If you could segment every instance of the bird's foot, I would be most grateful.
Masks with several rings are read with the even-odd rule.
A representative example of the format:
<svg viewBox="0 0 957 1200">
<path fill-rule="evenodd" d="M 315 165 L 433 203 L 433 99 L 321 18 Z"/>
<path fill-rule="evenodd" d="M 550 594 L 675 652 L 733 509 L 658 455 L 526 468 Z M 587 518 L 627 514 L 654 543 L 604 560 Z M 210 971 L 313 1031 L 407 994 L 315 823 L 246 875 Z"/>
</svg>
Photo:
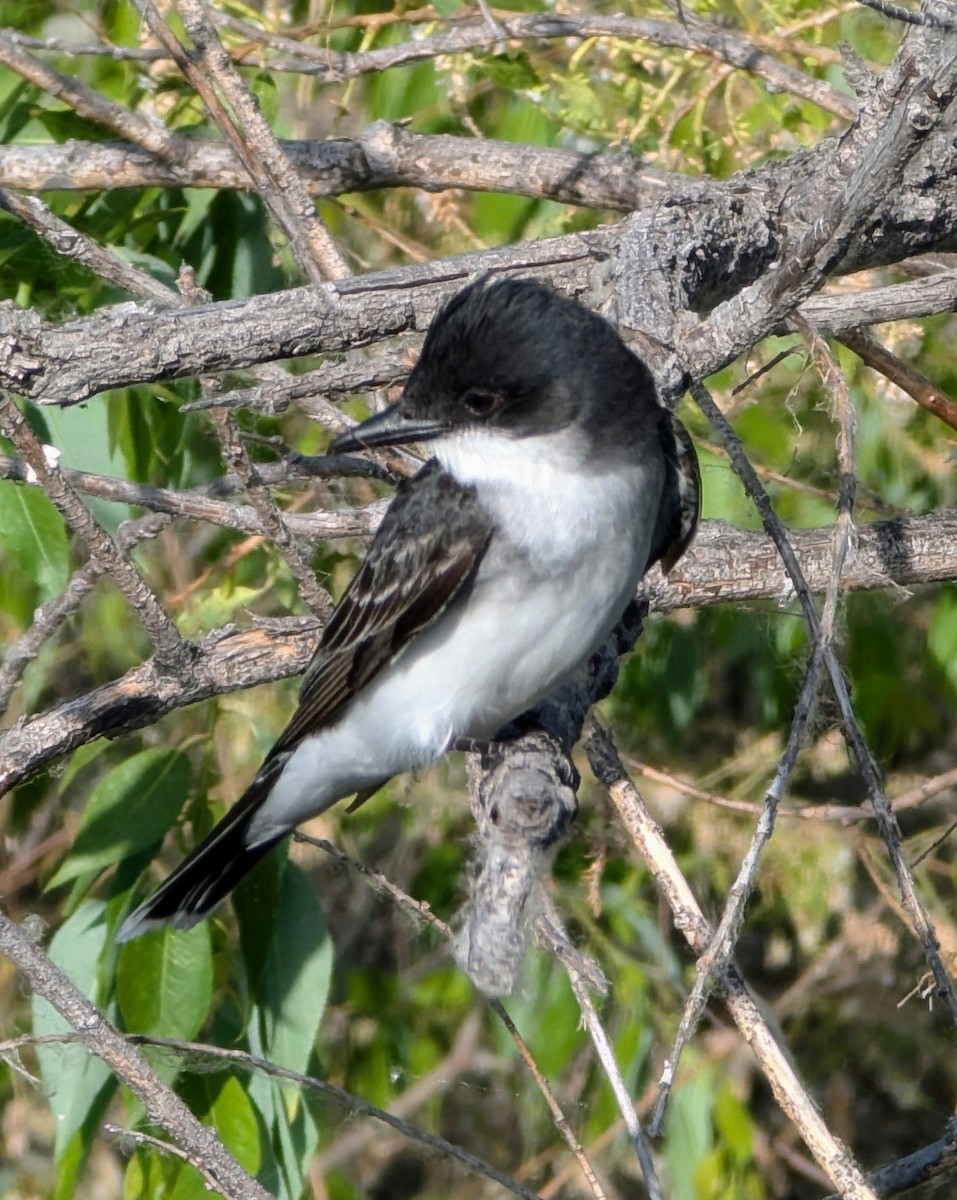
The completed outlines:
<svg viewBox="0 0 957 1200">
<path fill-rule="evenodd" d="M 449 749 L 467 753 L 477 753 L 484 756 L 490 754 L 498 743 L 491 740 L 476 739 L 465 737 L 453 737 L 450 742 Z"/>
</svg>

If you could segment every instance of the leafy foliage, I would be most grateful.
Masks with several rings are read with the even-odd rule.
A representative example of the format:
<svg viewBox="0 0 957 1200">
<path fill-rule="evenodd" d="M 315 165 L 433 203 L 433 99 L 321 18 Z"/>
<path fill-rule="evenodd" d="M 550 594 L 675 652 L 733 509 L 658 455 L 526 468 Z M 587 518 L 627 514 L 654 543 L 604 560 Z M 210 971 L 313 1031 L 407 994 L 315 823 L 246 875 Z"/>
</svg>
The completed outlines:
<svg viewBox="0 0 957 1200">
<path fill-rule="evenodd" d="M 159 931 L 118 950 L 112 936 L 149 877 L 171 866 L 239 792 L 288 715 L 291 689 L 278 685 L 266 695 L 232 695 L 168 715 L 146 732 L 77 753 L 69 766 L 24 784 L 5 803 L 6 833 L 33 853 L 8 869 L 5 903 L 49 922 L 51 957 L 126 1031 L 229 1047 L 333 1082 L 387 1108 L 433 1071 L 442 1079 L 419 1103 L 416 1120 L 542 1187 L 566 1170 L 553 1127 L 514 1050 L 445 953 L 358 881 L 306 846 L 270 858 L 237 893 L 233 910 L 188 933 Z M 248 66 L 243 72 L 278 134 L 295 138 L 347 136 L 374 120 L 410 121 L 417 132 L 470 135 L 588 151 L 615 145 L 662 169 L 719 178 L 820 141 L 833 115 L 702 54 L 609 36 L 454 54 L 333 84 Z M 916 947 L 901 933 L 871 826 L 790 818 L 768 854 L 740 953 L 748 977 L 769 996 L 827 1111 L 871 1164 L 937 1136 L 957 1083 L 946 1022 L 907 996 L 923 968 Z M 694 784 L 646 779 L 649 795 L 705 907 L 718 910 L 748 838 L 777 759 L 802 679 L 808 643 L 795 607 L 785 600 L 653 619 L 606 709 L 624 753 Z M 555 866 L 555 900 L 615 982 L 605 1015 L 627 1086 L 645 1096 L 679 1016 L 693 967 L 596 789 L 585 785 L 580 824 Z M 902 595 L 856 594 L 841 602 L 840 639 L 858 713 L 896 794 L 953 763 L 957 675 L 957 587 L 947 585 Z M 186 267 L 215 301 L 271 292 L 302 282 L 257 197 L 237 192 L 148 188 L 46 194 L 55 214 L 167 285 Z M 141 1145 L 127 1158 L 93 1153 L 102 1119 L 145 1125 L 144 1112 L 80 1046 L 47 1043 L 35 1050 L 44 1094 L 9 1072 L 0 1083 L 7 1139 L 26 1138 L 44 1165 L 6 1167 L 5 1185 L 60 1199 L 92 1193 L 187 1198 L 206 1193 L 195 1169 Z M 719 1012 L 683 1067 L 661 1153 L 673 1200 L 766 1200 L 819 1194 L 775 1153 L 790 1137 Z M 796 529 L 831 523 L 839 480 L 826 396 L 798 341 L 775 339 L 713 380 L 784 519 Z M 386 190 L 323 201 L 321 214 L 351 259 L 369 269 L 598 226 L 608 215 L 512 194 Z M 290 1200 L 307 1193 L 316 1155 L 349 1135 L 348 1114 L 262 1072 L 210 1070 L 207 1061 L 154 1047 L 150 1060 L 268 1190 Z M 178 490 L 208 485 L 225 470 L 208 415 L 183 410 L 200 392 L 192 380 L 101 396 L 74 414 L 28 414 L 68 466 Z M 345 848 L 451 919 L 462 902 L 470 825 L 455 764 L 391 786 L 360 813 L 323 819 Z M 137 552 L 137 562 L 187 636 L 302 608 L 286 564 L 263 540 L 179 522 Z M 860 521 L 957 505 L 952 449 L 938 423 L 847 355 L 842 360 L 856 414 Z M 563 972 L 534 950 L 510 1011 L 546 1076 L 559 1081 L 578 1134 L 625 1193 L 636 1185 L 607 1087 L 593 1064 Z M 36 657 L 9 706 L 8 721 L 86 693 L 146 658 L 143 636 L 117 592 L 101 581 L 78 613 Z M 869 12 L 783 0 L 757 5 L 720 0 L 692 7 L 841 88 L 840 42 L 871 62 L 888 62 L 899 33 Z M 39 488 L 0 480 L 0 636 L 10 646 L 31 626 L 36 608 L 59 595 L 84 554 Z M 0 295 L 52 322 L 79 318 L 127 297 L 0 211 Z M 218 136 L 192 93 L 170 72 L 148 63 L 52 54 L 50 61 L 116 103 L 161 114 L 170 128 L 197 138 Z M 104 130 L 12 74 L 0 78 L 0 143 L 103 140 Z M 955 861 L 941 798 L 906 813 L 904 830 L 939 931 L 952 948 Z M 35 2 L 12 18 L 21 30 L 137 45 L 139 20 L 124 0 L 83 0 L 72 6 Z M 789 797 L 796 804 L 856 805 L 862 799 L 824 700 Z M 320 44 L 355 53 L 403 43 L 422 27 L 413 11 L 342 0 Z M 706 517 L 753 530 L 759 523 L 721 452 L 689 413 L 702 459 Z M 953 319 L 950 315 L 886 334 L 893 347 L 954 393 Z M 384 1195 L 400 1144 L 380 1134 L 326 1176 L 330 1196 Z M 238 421 L 256 462 L 275 461 L 275 442 L 311 454 L 324 439 L 294 407 L 276 417 L 242 413 Z M 39 998 L 27 1007 L 10 975 L 3 976 L 9 1033 L 62 1034 L 66 1024 Z M 480 1195 L 483 1186 L 445 1165 L 417 1160 L 425 1194 Z M 338 591 L 361 547 L 339 543 L 315 549 L 323 583 Z M 476 1009 L 486 1054 L 455 1061 L 456 1037 Z M 269 29 L 279 8 L 223 6 Z M 112 531 L 135 510 L 98 504 L 95 515 Z M 733 399 L 731 392 L 785 348 L 792 353 Z M 317 485 L 319 502 L 339 500 L 343 486 Z M 306 24 L 315 10 L 293 3 L 290 20 Z M 374 490 L 357 481 L 344 494 L 368 501 Z"/>
</svg>

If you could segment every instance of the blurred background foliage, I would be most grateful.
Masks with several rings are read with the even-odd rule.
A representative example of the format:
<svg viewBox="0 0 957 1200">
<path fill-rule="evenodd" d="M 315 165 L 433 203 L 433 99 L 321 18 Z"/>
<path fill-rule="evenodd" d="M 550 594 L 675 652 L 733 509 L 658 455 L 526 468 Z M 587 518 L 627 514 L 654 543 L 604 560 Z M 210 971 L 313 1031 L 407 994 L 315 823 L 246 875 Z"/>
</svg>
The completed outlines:
<svg viewBox="0 0 957 1200">
<path fill-rule="evenodd" d="M 39 914 L 52 932 L 51 954 L 114 1020 L 130 1031 L 237 1047 L 334 1082 L 383 1107 L 431 1078 L 412 1117 L 551 1195 L 583 1195 L 583 1185 L 512 1043 L 435 938 L 309 845 L 272 858 L 219 917 L 187 934 L 159 933 L 117 949 L 111 935 L 136 894 L 171 866 L 236 797 L 292 711 L 293 681 L 192 706 L 137 734 L 88 746 L 2 800 L 7 846 L 0 887 L 12 915 Z M 957 1070 L 948 1019 L 913 994 L 924 960 L 900 918 L 884 854 L 869 823 L 792 815 L 806 805 L 856 806 L 863 796 L 827 701 L 822 702 L 761 875 L 739 952 L 744 972 L 767 999 L 830 1124 L 871 1167 L 938 1137 L 953 1107 Z M 842 124 L 827 112 L 703 56 L 614 38 L 533 42 L 495 54 L 465 53 L 332 84 L 258 67 L 244 70 L 276 132 L 301 139 L 354 135 L 373 120 L 409 121 L 412 129 L 588 150 L 617 145 L 667 170 L 722 177 L 814 144 Z M 719 912 L 783 745 L 809 643 L 793 604 L 711 608 L 651 619 L 604 712 L 708 914 Z M 614 983 L 604 1012 L 629 1088 L 649 1098 L 694 968 L 649 879 L 586 770 L 579 821 L 555 865 L 555 902 Z M 164 1051 L 155 1064 L 276 1196 L 388 1197 L 492 1194 L 493 1188 L 379 1130 L 351 1154 L 336 1152 L 353 1128 L 347 1111 L 259 1075 L 217 1072 Z M 80 1047 L 48 1046 L 22 1059 L 43 1085 L 4 1071 L 0 1194 L 27 1197 L 195 1197 L 205 1192 L 201 1177 L 179 1160 L 98 1138 L 101 1121 L 134 1126 L 144 1113 Z M 895 797 L 954 764 L 957 677 L 957 587 L 846 596 L 840 610 L 840 645 L 860 717 Z M 660 1154 L 673 1200 L 799 1200 L 827 1190 L 718 1005 L 684 1060 Z M 302 282 L 255 196 L 229 192 L 148 189 L 44 195 L 56 214 L 170 284 L 186 263 L 215 300 L 249 296 Z M 830 524 L 839 480 L 829 404 L 800 339 L 770 341 L 711 381 L 789 526 Z M 514 196 L 396 189 L 321 201 L 321 213 L 357 271 L 597 226 L 618 216 Z M 208 484 L 224 471 L 209 417 L 180 410 L 198 391 L 186 382 L 114 392 L 67 411 L 29 409 L 30 421 L 70 466 L 178 489 Z M 337 810 L 310 826 L 450 919 L 463 902 L 471 829 L 461 761 L 454 759 L 418 779 L 399 779 L 353 816 Z M 178 521 L 135 552 L 143 573 L 187 635 L 303 609 L 287 568 L 264 540 Z M 858 424 L 859 522 L 957 504 L 952 439 L 938 422 L 842 350 Z M 562 970 L 534 949 L 509 1009 L 603 1175 L 622 1198 L 644 1194 Z M 878 67 L 893 56 L 900 31 L 864 8 L 806 0 L 685 0 L 685 8 L 753 40 L 811 76 L 844 88 L 840 44 Z M 123 674 L 150 651 L 120 594 L 103 582 L 29 667 L 4 719 L 7 725 Z M 42 491 L 0 481 L 0 639 L 10 644 L 85 559 Z M 226 13 L 343 51 L 399 44 L 460 8 L 455 0 L 413 10 L 360 0 L 224 3 Z M 0 295 L 60 322 L 127 298 L 0 212 Z M 116 102 L 160 115 L 173 130 L 217 138 L 197 99 L 168 66 L 51 54 L 50 61 Z M 951 789 L 902 815 L 908 850 L 949 961 L 956 946 Z M 21 0 L 0 4 L 0 22 L 37 35 L 138 45 L 140 20 L 126 0 Z M 0 74 L 0 142 L 102 139 L 105 132 L 11 74 Z M 954 394 L 953 315 L 881 331 L 886 342 Z M 706 516 L 754 529 L 758 521 L 721 452 L 689 409 L 703 468 Z M 275 459 L 275 439 L 306 454 L 322 451 L 328 436 L 294 407 L 280 417 L 240 414 L 254 458 Z M 4 1036 L 63 1029 L 45 1001 L 30 1002 L 7 964 L 0 964 Z M 327 482 L 283 494 L 289 507 L 360 503 L 382 493 L 363 482 Z M 316 572 L 338 594 L 363 547 L 342 542 L 314 547 Z M 618 0 L 581 9 L 655 16 L 655 5 Z M 96 501 L 96 516 L 112 530 L 134 510 Z M 737 395 L 732 390 L 784 349 L 791 353 Z M 478 1032 L 466 1056 L 453 1052 L 472 1025 Z"/>
</svg>

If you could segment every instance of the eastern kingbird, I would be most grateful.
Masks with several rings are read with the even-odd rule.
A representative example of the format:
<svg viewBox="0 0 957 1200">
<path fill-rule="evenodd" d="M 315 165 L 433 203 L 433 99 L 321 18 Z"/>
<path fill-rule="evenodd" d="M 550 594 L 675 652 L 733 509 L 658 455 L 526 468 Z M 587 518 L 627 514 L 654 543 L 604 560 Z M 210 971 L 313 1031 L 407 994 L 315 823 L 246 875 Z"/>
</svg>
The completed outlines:
<svg viewBox="0 0 957 1200">
<path fill-rule="evenodd" d="M 507 280 L 467 286 L 435 316 L 401 399 L 332 443 L 332 453 L 414 442 L 431 443 L 435 457 L 399 487 L 359 571 L 330 619 L 304 677 L 298 708 L 243 797 L 149 899 L 127 918 L 117 935 L 122 942 L 166 923 L 187 930 L 208 914 L 258 861 L 296 826 L 351 794 L 361 802 L 397 774 L 432 763 L 464 739 L 486 740 L 573 675 L 612 631 L 648 568 L 658 560 L 667 572 L 687 548 L 699 518 L 699 474 L 694 450 L 684 427 L 659 404 L 651 373 L 606 320 L 532 280 Z"/>
</svg>

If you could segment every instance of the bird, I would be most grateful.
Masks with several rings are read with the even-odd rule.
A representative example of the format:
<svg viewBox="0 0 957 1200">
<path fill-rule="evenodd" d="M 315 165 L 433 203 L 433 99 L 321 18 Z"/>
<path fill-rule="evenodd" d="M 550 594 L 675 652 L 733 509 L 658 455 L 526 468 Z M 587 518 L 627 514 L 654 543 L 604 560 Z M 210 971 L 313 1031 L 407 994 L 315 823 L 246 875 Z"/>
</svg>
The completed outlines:
<svg viewBox="0 0 957 1200">
<path fill-rule="evenodd" d="M 398 487 L 365 558 L 328 621 L 302 681 L 298 707 L 243 796 L 150 897 L 128 916 L 116 936 L 123 942 L 166 924 L 185 931 L 207 916 L 261 858 L 300 824 L 352 795 L 361 804 L 394 776 L 433 763 L 454 747 L 485 742 L 575 674 L 610 634 L 653 563 L 669 572 L 694 537 L 700 513 L 700 477 L 693 444 L 683 425 L 660 403 L 651 371 L 603 316 L 533 279 L 484 277 L 458 291 L 435 315 L 399 400 L 333 441 L 332 454 L 417 443 L 428 444 L 434 456 Z"/>
</svg>

